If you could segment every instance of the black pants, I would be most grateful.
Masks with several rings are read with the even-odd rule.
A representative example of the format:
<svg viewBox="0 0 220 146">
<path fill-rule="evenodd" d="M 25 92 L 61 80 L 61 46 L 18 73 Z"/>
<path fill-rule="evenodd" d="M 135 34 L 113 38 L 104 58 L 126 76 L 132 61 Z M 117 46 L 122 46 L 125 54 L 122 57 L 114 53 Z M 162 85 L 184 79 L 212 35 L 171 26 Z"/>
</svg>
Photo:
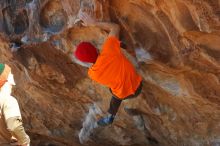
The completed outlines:
<svg viewBox="0 0 220 146">
<path fill-rule="evenodd" d="M 109 113 L 115 116 L 118 111 L 119 108 L 122 101 L 122 100 L 117 97 L 118 96 L 113 95 L 110 102 L 110 106 L 108 110 Z M 142 81 L 139 86 L 135 92 L 135 94 L 127 96 L 128 97 L 124 98 L 124 100 L 136 97 L 141 93 L 142 87 Z"/>
</svg>

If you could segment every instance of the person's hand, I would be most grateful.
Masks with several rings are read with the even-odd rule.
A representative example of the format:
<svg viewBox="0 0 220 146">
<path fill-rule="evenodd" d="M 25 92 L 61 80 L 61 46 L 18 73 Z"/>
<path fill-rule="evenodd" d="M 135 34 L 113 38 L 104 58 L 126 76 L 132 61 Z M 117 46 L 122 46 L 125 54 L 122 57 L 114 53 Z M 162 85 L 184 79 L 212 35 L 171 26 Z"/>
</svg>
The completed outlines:
<svg viewBox="0 0 220 146">
<path fill-rule="evenodd" d="M 17 139 L 13 136 L 12 135 L 10 145 L 17 146 L 30 146 L 30 144 L 26 144 L 22 145 L 19 144 Z"/>
<path fill-rule="evenodd" d="M 11 145 L 16 145 L 14 146 L 18 145 L 18 140 L 13 136 L 12 135 L 10 142 Z"/>
<path fill-rule="evenodd" d="M 83 21 L 83 25 L 86 26 L 94 26 L 96 22 L 95 19 L 94 19 L 85 12 L 84 13 L 81 9 L 78 16 L 80 20 L 81 19 Z"/>
</svg>

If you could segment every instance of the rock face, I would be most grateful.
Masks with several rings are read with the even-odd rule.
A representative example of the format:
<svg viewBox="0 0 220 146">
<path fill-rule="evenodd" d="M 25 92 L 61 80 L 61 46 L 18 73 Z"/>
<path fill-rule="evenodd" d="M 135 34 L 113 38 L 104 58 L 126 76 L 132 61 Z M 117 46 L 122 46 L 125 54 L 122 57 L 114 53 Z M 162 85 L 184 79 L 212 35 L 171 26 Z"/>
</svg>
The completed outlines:
<svg viewBox="0 0 220 146">
<path fill-rule="evenodd" d="M 220 0 L 214 0 L 84 0 L 0 0 L 0 29 L 1 33 L 0 40 L 0 62 L 8 63 L 12 67 L 17 85 L 13 93 L 18 100 L 20 105 L 25 127 L 32 140 L 32 146 L 74 146 L 81 145 L 78 136 L 84 119 L 91 105 L 95 104 L 100 107 L 102 111 L 107 111 L 111 95 L 108 89 L 90 80 L 87 75 L 87 69 L 74 62 L 72 56 L 72 52 L 77 44 L 81 41 L 89 41 L 100 48 L 107 34 L 98 28 L 84 27 L 76 20 L 80 8 L 90 11 L 97 21 L 111 21 L 119 24 L 121 28 L 120 38 L 127 46 L 126 53 L 136 65 L 138 72 L 143 76 L 143 92 L 138 98 L 124 101 L 112 126 L 95 129 L 86 144 L 95 146 L 128 145 L 145 145 L 178 146 L 182 145 L 189 146 L 215 146 L 220 145 L 220 56 Z"/>
</svg>

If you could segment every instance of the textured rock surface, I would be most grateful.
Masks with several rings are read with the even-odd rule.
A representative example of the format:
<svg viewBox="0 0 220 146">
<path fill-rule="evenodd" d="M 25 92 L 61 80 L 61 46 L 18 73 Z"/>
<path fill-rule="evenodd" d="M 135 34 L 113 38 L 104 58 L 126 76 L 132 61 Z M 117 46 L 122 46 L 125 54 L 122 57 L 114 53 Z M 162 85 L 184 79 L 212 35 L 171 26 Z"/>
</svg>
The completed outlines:
<svg viewBox="0 0 220 146">
<path fill-rule="evenodd" d="M 87 70 L 72 61 L 72 52 L 77 44 L 81 41 L 90 41 L 95 45 L 100 48 L 107 34 L 98 28 L 82 27 L 77 20 L 77 14 L 80 8 L 85 9 L 89 12 L 99 21 L 111 21 L 119 24 L 121 28 L 120 39 L 129 46 L 126 50 L 134 62 L 141 59 L 141 54 L 136 58 L 134 53 L 141 49 L 148 55 L 142 63 L 138 63 L 138 70 L 144 79 L 143 93 L 140 97 L 124 102 L 113 125 L 105 128 L 96 129 L 86 144 L 95 146 L 112 145 L 148 145 L 175 146 L 179 145 L 194 146 L 216 146 L 220 144 L 220 52 L 220 0 L 214 0 L 86 0 L 0 0 L 0 29 L 1 33 L 0 40 L 0 61 L 9 63 L 13 69 L 17 85 L 13 93 L 19 101 L 26 129 L 32 140 L 32 145 L 41 146 L 57 145 L 74 146 L 81 145 L 78 138 L 78 133 L 82 127 L 82 123 L 92 104 L 96 103 L 103 111 L 107 110 L 111 94 L 108 89 L 90 80 L 87 76 Z M 149 136 L 154 137 L 159 143 L 154 145 L 147 140 Z M 136 110 L 123 111 L 123 107 L 132 107 Z"/>
</svg>

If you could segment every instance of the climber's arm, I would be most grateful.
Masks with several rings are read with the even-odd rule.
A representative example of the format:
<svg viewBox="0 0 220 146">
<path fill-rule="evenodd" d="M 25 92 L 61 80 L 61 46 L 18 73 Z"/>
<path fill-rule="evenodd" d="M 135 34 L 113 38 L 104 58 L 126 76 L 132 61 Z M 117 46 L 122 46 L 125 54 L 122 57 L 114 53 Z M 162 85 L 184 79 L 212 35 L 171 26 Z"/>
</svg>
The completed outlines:
<svg viewBox="0 0 220 146">
<path fill-rule="evenodd" d="M 109 36 L 114 36 L 118 38 L 119 37 L 119 33 L 120 29 L 119 25 L 114 23 L 108 22 L 97 22 L 90 16 L 86 13 L 81 11 L 80 10 L 79 17 L 83 22 L 84 25 L 87 26 L 96 26 L 109 32 Z"/>
<path fill-rule="evenodd" d="M 97 22 L 96 21 L 95 26 L 97 26 L 109 32 L 109 35 L 107 36 L 114 36 L 118 38 L 119 37 L 119 33 L 120 29 L 118 24 L 107 22 Z"/>
</svg>

